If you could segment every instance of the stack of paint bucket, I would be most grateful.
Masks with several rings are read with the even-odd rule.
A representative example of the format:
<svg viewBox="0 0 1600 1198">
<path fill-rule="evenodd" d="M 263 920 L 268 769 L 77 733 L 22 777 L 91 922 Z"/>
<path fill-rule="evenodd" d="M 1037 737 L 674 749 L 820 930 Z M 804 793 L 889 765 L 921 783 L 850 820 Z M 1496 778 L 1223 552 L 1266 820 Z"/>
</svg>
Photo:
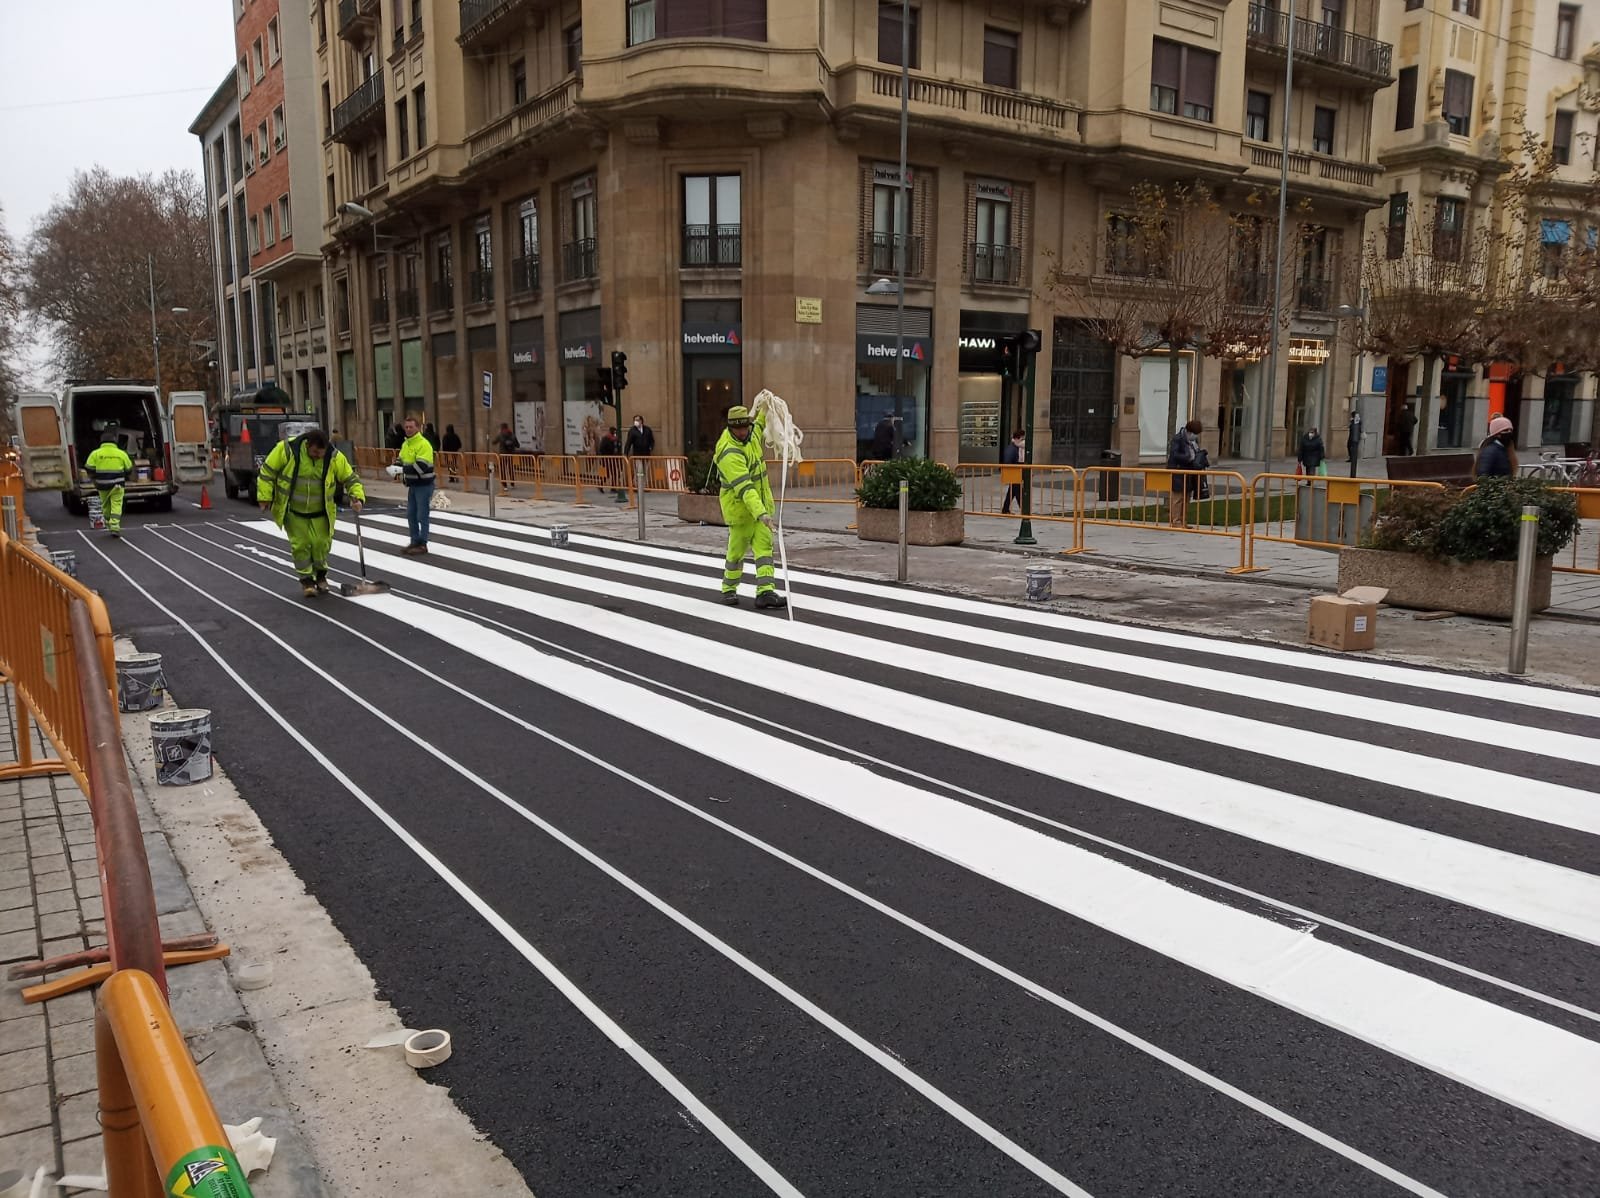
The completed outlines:
<svg viewBox="0 0 1600 1198">
<path fill-rule="evenodd" d="M 90 496 L 87 502 L 89 516 L 92 529 L 105 529 L 107 526 L 100 497 L 97 491 Z"/>
<path fill-rule="evenodd" d="M 165 684 L 161 655 L 156 653 L 130 653 L 117 655 L 115 663 L 119 709 L 124 712 L 139 712 L 157 709 L 162 705 L 165 695 Z"/>
</svg>

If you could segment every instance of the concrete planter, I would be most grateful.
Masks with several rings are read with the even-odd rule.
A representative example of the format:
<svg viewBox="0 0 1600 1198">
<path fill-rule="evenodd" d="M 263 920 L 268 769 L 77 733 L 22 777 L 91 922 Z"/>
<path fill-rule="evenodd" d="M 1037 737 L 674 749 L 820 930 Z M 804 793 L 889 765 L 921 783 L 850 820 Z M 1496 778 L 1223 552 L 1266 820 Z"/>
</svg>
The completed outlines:
<svg viewBox="0 0 1600 1198">
<path fill-rule="evenodd" d="M 964 513 L 957 509 L 945 511 L 910 511 L 907 515 L 907 544 L 925 546 L 958 545 L 964 540 Z M 857 509 L 857 524 L 858 538 L 862 540 L 897 543 L 899 538 L 899 514 L 897 508 L 889 509 L 861 507 Z"/>
<path fill-rule="evenodd" d="M 719 496 L 685 492 L 677 494 L 677 514 L 679 519 L 687 522 L 721 526 L 726 524 L 722 514 Z"/>
<path fill-rule="evenodd" d="M 1355 586 L 1375 586 L 1387 589 L 1386 603 L 1401 608 L 1449 611 L 1469 615 L 1509 619 L 1513 610 L 1516 563 L 1507 561 L 1466 562 L 1430 559 L 1416 554 L 1345 547 L 1339 551 L 1338 589 L 1341 593 Z M 1531 610 L 1538 613 L 1551 605 L 1552 558 L 1544 557 L 1535 562 Z"/>
</svg>

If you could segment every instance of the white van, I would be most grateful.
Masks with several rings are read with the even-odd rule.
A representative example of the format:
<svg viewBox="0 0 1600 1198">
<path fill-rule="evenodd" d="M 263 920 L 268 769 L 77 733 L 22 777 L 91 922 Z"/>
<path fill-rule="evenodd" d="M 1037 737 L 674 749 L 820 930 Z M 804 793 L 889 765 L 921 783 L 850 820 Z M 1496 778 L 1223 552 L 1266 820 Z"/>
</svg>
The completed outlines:
<svg viewBox="0 0 1600 1198">
<path fill-rule="evenodd" d="M 58 398 L 46 393 L 21 393 L 14 402 L 13 414 L 26 488 L 60 490 L 67 510 L 82 516 L 95 489 L 82 463 L 101 442 L 102 432 L 112 428 L 135 466 L 126 488 L 128 502 L 152 504 L 157 510 L 168 511 L 180 484 L 205 484 L 213 479 L 204 392 L 172 392 L 163 408 L 156 387 L 130 380 L 69 381 Z"/>
</svg>

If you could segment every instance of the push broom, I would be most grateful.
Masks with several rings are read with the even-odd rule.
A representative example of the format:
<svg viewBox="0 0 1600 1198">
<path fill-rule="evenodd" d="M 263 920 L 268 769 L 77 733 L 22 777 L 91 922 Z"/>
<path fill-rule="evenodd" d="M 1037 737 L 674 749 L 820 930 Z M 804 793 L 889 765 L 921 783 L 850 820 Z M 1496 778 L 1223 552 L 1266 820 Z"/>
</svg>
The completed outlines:
<svg viewBox="0 0 1600 1198">
<path fill-rule="evenodd" d="M 351 597 L 382 594 L 390 591 L 390 585 L 386 580 L 368 580 L 364 554 L 364 545 L 361 532 L 360 510 L 353 509 L 358 549 L 359 566 L 361 578 L 358 582 L 346 583 L 341 586 L 341 594 L 346 597 Z"/>
</svg>

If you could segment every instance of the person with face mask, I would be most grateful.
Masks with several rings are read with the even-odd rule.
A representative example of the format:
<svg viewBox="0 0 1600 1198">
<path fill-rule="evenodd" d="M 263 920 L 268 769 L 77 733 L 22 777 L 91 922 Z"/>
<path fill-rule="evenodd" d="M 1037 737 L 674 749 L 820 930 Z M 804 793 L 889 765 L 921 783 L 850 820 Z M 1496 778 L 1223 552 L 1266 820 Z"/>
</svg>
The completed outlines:
<svg viewBox="0 0 1600 1198">
<path fill-rule="evenodd" d="M 1476 471 L 1479 478 L 1498 477 L 1514 477 L 1517 470 L 1517 460 L 1514 445 L 1514 424 L 1502 415 L 1497 415 L 1490 421 L 1488 435 L 1479 448 Z"/>
<path fill-rule="evenodd" d="M 269 453 L 257 478 L 257 501 L 289 538 L 295 570 L 306 598 L 329 592 L 326 576 L 337 513 L 337 499 L 342 490 L 354 511 L 362 510 L 365 497 L 361 482 L 342 453 L 331 447 L 326 432 L 316 427 L 291 440 L 279 442 Z"/>
<path fill-rule="evenodd" d="M 654 434 L 641 415 L 636 415 L 626 438 L 624 452 L 629 456 L 652 456 L 655 444 Z"/>
<path fill-rule="evenodd" d="M 784 609 L 788 601 L 776 591 L 773 558 L 774 500 L 763 457 L 765 417 L 755 416 L 742 404 L 728 409 L 726 429 L 719 439 L 714 452 L 715 467 L 721 483 L 720 506 L 728 528 L 728 544 L 721 593 L 723 604 L 738 605 L 737 588 L 742 578 L 744 557 L 748 549 L 754 553 L 757 579 L 755 606 L 764 609 Z"/>
</svg>

